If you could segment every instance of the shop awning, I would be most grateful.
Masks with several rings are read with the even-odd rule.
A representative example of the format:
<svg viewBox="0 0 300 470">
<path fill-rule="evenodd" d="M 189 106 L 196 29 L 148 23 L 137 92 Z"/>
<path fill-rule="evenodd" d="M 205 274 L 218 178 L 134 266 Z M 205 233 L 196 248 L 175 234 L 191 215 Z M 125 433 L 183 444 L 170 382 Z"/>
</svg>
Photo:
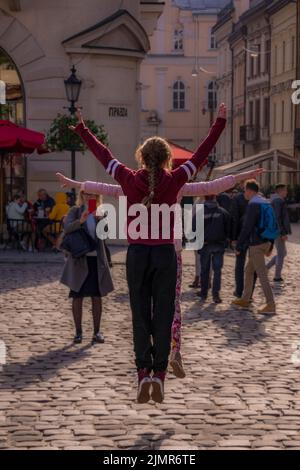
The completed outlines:
<svg viewBox="0 0 300 470">
<path fill-rule="evenodd" d="M 173 168 L 176 168 L 188 160 L 193 156 L 193 152 L 192 152 L 187 149 L 183 147 L 178 145 L 171 141 L 168 141 L 169 144 L 171 148 L 173 157 L 172 159 L 173 163 Z"/>
<path fill-rule="evenodd" d="M 260 166 L 265 168 L 271 175 L 271 179 L 276 183 L 281 172 L 293 174 L 299 173 L 300 167 L 300 161 L 278 149 L 270 149 L 265 151 L 264 151 L 246 158 L 216 167 L 214 171 L 214 177 L 218 177 L 249 170 Z M 287 170 L 282 170 L 284 166 Z"/>
<path fill-rule="evenodd" d="M 44 148 L 45 140 L 45 134 L 25 128 L 17 125 L 8 120 L 0 120 L 0 153 L 11 153 L 15 152 L 19 153 L 30 154 L 36 150 L 40 153 L 44 153 L 48 151 Z"/>
</svg>

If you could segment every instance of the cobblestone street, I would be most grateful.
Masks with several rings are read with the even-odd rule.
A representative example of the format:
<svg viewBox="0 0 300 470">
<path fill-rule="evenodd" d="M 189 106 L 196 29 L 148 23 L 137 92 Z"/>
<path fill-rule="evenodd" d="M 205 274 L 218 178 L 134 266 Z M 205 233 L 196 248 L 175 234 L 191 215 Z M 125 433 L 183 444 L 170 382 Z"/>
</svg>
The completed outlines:
<svg viewBox="0 0 300 470">
<path fill-rule="evenodd" d="M 84 320 L 84 342 L 80 345 L 72 346 L 73 328 L 68 290 L 58 282 L 62 267 L 60 260 L 50 263 L 29 263 L 30 257 L 17 264 L 7 263 L 10 254 L 4 253 L 1 263 L 0 305 L 1 325 L 0 339 L 5 342 L 7 350 L 6 365 L 2 366 L 0 386 L 0 448 L 5 449 L 190 449 L 300 449 L 300 351 L 298 358 L 297 348 L 300 344 L 300 293 L 299 282 L 300 244 L 288 243 L 289 253 L 284 272 L 285 286 L 275 288 L 279 315 L 271 318 L 261 318 L 255 312 L 255 307 L 262 304 L 260 288 L 255 292 L 254 312 L 237 311 L 230 306 L 233 290 L 233 255 L 226 256 L 222 290 L 223 304 L 216 306 L 210 300 L 201 308 L 194 291 L 187 287 L 194 275 L 191 253 L 185 256 L 183 298 L 182 303 L 184 315 L 183 340 L 183 355 L 188 377 L 182 381 L 168 374 L 165 402 L 161 405 L 137 405 L 131 333 L 131 319 L 125 278 L 124 251 L 114 254 L 113 275 L 116 289 L 104 302 L 102 329 L 106 340 L 105 344 L 91 346 L 92 322 L 89 302 L 85 303 Z"/>
</svg>

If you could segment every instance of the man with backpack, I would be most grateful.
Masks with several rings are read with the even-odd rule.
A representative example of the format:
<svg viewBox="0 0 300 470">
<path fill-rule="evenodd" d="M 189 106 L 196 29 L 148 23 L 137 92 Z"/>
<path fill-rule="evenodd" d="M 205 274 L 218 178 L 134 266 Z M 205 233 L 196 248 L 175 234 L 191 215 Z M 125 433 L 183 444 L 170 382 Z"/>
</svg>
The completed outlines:
<svg viewBox="0 0 300 470">
<path fill-rule="evenodd" d="M 259 194 L 259 184 L 254 180 L 248 180 L 245 185 L 245 198 L 249 201 L 242 229 L 236 245 L 236 255 L 239 256 L 245 243 L 249 243 L 249 257 L 245 272 L 245 288 L 242 298 L 233 300 L 233 305 L 243 308 L 248 309 L 250 305 L 250 300 L 252 296 L 254 277 L 256 272 L 261 284 L 266 300 L 266 305 L 262 308 L 258 310 L 258 313 L 271 315 L 276 313 L 275 299 L 268 279 L 268 272 L 265 263 L 265 257 L 270 255 L 275 240 L 279 235 L 278 225 L 274 211 L 269 201 Z"/>
</svg>

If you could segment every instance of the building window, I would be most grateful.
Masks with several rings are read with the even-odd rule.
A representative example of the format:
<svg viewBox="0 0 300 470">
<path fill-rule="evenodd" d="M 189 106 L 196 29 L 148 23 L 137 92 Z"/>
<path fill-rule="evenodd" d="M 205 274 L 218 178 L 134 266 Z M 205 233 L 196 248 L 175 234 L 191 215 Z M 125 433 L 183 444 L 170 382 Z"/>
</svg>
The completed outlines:
<svg viewBox="0 0 300 470">
<path fill-rule="evenodd" d="M 265 66 L 265 71 L 268 75 L 270 73 L 271 55 L 271 42 L 272 41 L 268 40 L 266 42 L 266 56 L 265 61 L 266 59 Z"/>
<path fill-rule="evenodd" d="M 253 78 L 254 76 L 254 62 L 255 58 L 252 56 L 250 56 L 250 78 Z"/>
<path fill-rule="evenodd" d="M 254 111 L 253 101 L 250 101 L 249 104 L 249 125 L 252 126 L 253 126 L 254 120 L 254 115 L 253 111 Z"/>
<path fill-rule="evenodd" d="M 282 99 L 281 108 L 281 132 L 284 132 L 284 121 L 285 115 L 284 117 L 285 113 L 285 103 Z"/>
<path fill-rule="evenodd" d="M 276 133 L 277 129 L 276 123 L 277 121 L 277 106 L 275 102 L 273 105 L 273 132 Z"/>
<path fill-rule="evenodd" d="M 293 35 L 292 39 L 291 54 L 291 68 L 294 69 L 295 65 L 295 38 Z"/>
<path fill-rule="evenodd" d="M 290 128 L 292 132 L 294 129 L 294 105 L 292 101 L 290 100 L 291 111 L 290 116 L 291 123 Z"/>
<path fill-rule="evenodd" d="M 212 28 L 210 28 L 210 35 L 209 48 L 212 49 L 217 49 L 217 44 L 215 35 L 212 31 Z"/>
<path fill-rule="evenodd" d="M 0 117 L 1 120 L 9 120 L 18 125 L 25 126 L 25 97 L 20 75 L 18 70 L 8 54 L 0 47 L 0 80 L 1 86 Z M 24 192 L 26 184 L 25 173 L 25 158 L 19 153 L 16 152 L 5 155 L 6 159 L 2 157 L 0 176 L 0 194 L 2 194 L 0 212 L 5 215 L 5 206 L 12 198 L 14 194 Z"/>
<path fill-rule="evenodd" d="M 261 46 L 259 43 L 256 47 L 257 51 L 257 59 L 256 57 L 257 63 L 257 76 L 260 76 L 261 74 Z"/>
<path fill-rule="evenodd" d="M 183 51 L 183 28 L 181 27 L 177 27 L 174 32 L 174 38 L 173 47 L 175 52 L 178 52 Z"/>
<path fill-rule="evenodd" d="M 260 107 L 260 99 L 256 99 L 258 100 L 255 100 L 255 125 L 258 129 L 259 128 L 261 124 Z"/>
<path fill-rule="evenodd" d="M 277 75 L 278 69 L 278 48 L 279 47 L 275 46 L 274 51 L 274 71 L 275 75 Z"/>
<path fill-rule="evenodd" d="M 284 73 L 286 69 L 286 43 L 287 42 L 283 41 L 282 52 L 283 50 L 282 55 L 283 53 L 282 57 L 283 71 Z"/>
<path fill-rule="evenodd" d="M 173 88 L 173 109 L 176 110 L 184 110 L 185 108 L 186 92 L 184 83 L 179 80 L 174 83 Z"/>
<path fill-rule="evenodd" d="M 216 109 L 217 105 L 217 96 L 216 83 L 212 81 L 208 85 L 208 108 L 210 111 L 214 111 Z"/>
<path fill-rule="evenodd" d="M 265 97 L 264 100 L 264 127 L 267 128 L 269 127 L 270 117 L 270 99 L 269 97 Z"/>
</svg>

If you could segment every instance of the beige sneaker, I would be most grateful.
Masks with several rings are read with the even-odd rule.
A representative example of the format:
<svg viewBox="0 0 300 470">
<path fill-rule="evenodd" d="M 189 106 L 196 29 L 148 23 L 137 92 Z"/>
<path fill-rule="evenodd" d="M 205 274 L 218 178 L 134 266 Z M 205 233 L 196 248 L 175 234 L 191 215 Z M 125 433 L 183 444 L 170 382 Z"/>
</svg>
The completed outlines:
<svg viewBox="0 0 300 470">
<path fill-rule="evenodd" d="M 258 314 L 269 315 L 275 315 L 276 313 L 276 309 L 275 305 L 266 304 L 263 308 L 262 308 L 257 311 Z"/>
<path fill-rule="evenodd" d="M 247 301 L 241 298 L 237 298 L 232 301 L 232 305 L 237 306 L 243 309 L 249 309 L 251 302 L 249 301 Z"/>
<path fill-rule="evenodd" d="M 176 352 L 171 354 L 170 364 L 173 370 L 174 375 L 178 378 L 185 378 L 186 375 L 183 367 L 182 360 L 180 352 Z"/>
</svg>

